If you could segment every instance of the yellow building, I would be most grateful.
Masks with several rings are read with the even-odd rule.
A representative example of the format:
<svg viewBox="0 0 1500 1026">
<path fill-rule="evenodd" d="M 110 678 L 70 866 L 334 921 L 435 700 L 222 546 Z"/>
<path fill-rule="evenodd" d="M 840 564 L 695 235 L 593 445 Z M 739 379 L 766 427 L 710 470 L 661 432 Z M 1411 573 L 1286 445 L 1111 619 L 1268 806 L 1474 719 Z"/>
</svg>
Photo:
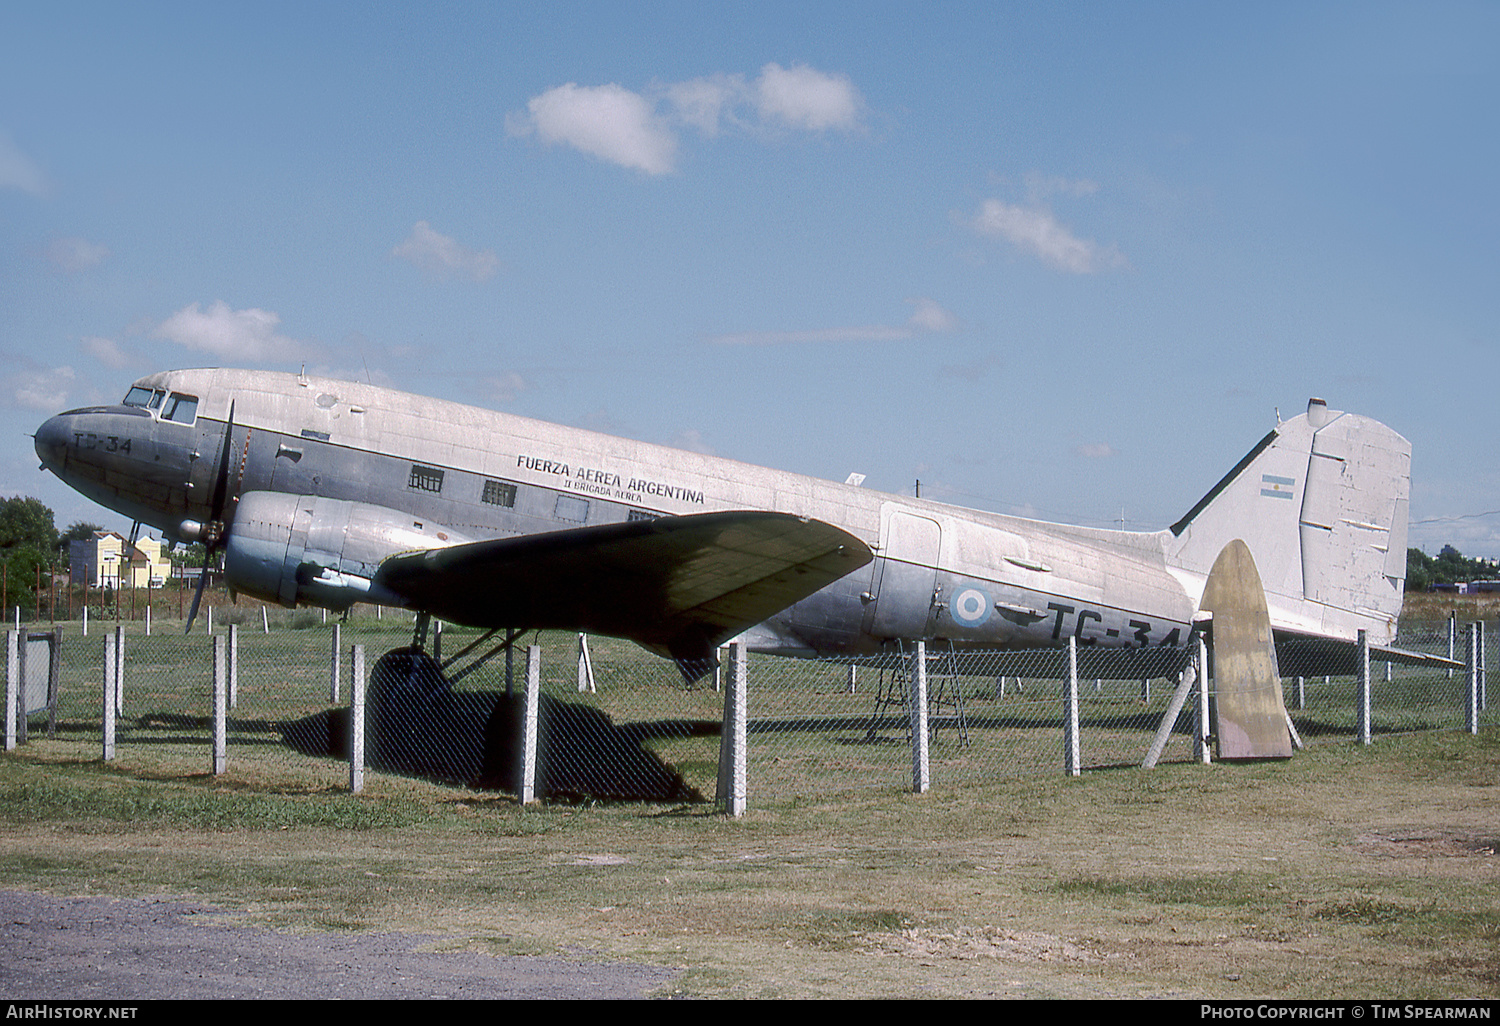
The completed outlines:
<svg viewBox="0 0 1500 1026">
<path fill-rule="evenodd" d="M 171 563 L 163 554 L 161 542 L 150 538 L 139 539 L 127 560 L 125 553 L 129 546 L 124 537 L 113 531 L 95 531 L 91 538 L 71 543 L 70 567 L 74 583 L 85 581 L 93 587 L 161 587 L 171 575 Z"/>
</svg>

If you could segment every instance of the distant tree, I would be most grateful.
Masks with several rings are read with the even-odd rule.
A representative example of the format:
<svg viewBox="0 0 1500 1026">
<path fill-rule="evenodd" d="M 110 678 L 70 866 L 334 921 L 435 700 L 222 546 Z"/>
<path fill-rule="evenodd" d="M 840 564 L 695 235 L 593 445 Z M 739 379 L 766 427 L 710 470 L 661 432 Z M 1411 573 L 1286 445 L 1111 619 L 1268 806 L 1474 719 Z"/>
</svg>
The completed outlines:
<svg viewBox="0 0 1500 1026">
<path fill-rule="evenodd" d="M 97 532 L 106 530 L 100 525 L 89 522 L 76 522 L 71 525 L 60 535 L 58 543 L 58 551 L 63 560 L 68 560 L 70 553 L 70 546 L 72 542 L 89 540 Z"/>
<path fill-rule="evenodd" d="M 1405 589 L 1409 591 L 1423 592 L 1428 590 L 1436 581 L 1433 559 L 1417 548 L 1408 548 L 1407 571 Z"/>
<path fill-rule="evenodd" d="M 170 552 L 169 557 L 174 566 L 183 567 L 203 567 L 206 557 L 206 546 L 200 542 L 195 542 L 190 544 L 177 547 Z"/>
<path fill-rule="evenodd" d="M 0 500 L 0 556 L 21 546 L 28 546 L 43 552 L 53 552 L 57 547 L 59 537 L 54 521 L 53 511 L 35 498 L 18 496 L 13 498 Z"/>
<path fill-rule="evenodd" d="M 1426 591 L 1435 585 L 1459 583 L 1484 579 L 1492 579 L 1500 575 L 1500 567 L 1492 560 L 1465 558 L 1453 545 L 1443 545 L 1437 557 L 1430 557 L 1417 548 L 1408 548 L 1406 589 L 1412 591 Z"/>
</svg>

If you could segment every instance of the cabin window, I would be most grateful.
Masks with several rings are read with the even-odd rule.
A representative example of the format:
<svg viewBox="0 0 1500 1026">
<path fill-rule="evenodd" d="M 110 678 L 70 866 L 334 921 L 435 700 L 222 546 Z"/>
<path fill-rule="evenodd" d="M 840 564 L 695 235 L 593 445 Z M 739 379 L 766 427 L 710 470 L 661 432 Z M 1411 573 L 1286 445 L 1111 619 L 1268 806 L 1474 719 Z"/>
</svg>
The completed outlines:
<svg viewBox="0 0 1500 1026">
<path fill-rule="evenodd" d="M 132 386 L 123 401 L 123 405 L 153 410 L 159 407 L 165 392 L 160 389 L 151 389 L 140 386 Z"/>
<path fill-rule="evenodd" d="M 555 513 L 555 519 L 582 524 L 587 520 L 589 505 L 588 500 L 566 495 L 559 495 L 556 502 Z"/>
<path fill-rule="evenodd" d="M 418 465 L 412 465 L 408 484 L 409 488 L 426 492 L 441 493 L 444 475 L 444 470 Z"/>
<path fill-rule="evenodd" d="M 170 394 L 161 409 L 160 419 L 177 423 L 192 424 L 195 420 L 198 401 L 196 397 L 174 392 Z"/>
<path fill-rule="evenodd" d="M 329 432 L 319 431 L 314 429 L 304 428 L 300 433 L 303 438 L 325 442 L 329 441 L 331 436 Z"/>
<path fill-rule="evenodd" d="M 661 514 L 649 511 L 637 509 L 630 509 L 628 512 L 627 522 L 631 522 L 652 520 L 660 518 Z"/>
<path fill-rule="evenodd" d="M 485 503 L 510 508 L 514 508 L 517 494 L 517 486 L 512 483 L 490 480 L 486 480 L 484 484 L 481 499 Z"/>
</svg>

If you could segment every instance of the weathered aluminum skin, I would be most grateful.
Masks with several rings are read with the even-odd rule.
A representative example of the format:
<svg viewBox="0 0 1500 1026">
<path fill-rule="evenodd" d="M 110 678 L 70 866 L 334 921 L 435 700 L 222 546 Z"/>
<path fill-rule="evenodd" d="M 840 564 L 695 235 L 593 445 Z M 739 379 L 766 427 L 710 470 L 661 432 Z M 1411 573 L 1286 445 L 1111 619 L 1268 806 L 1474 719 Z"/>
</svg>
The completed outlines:
<svg viewBox="0 0 1500 1026">
<path fill-rule="evenodd" d="M 745 633 L 757 648 L 799 654 L 869 653 L 918 638 L 951 640 L 963 647 L 1021 647 L 1061 643 L 1074 634 L 1087 646 L 1145 649 L 1184 647 L 1212 560 L 1231 537 L 1244 537 L 1262 568 L 1274 627 L 1351 640 L 1362 627 L 1378 645 L 1393 637 L 1404 569 L 1390 552 L 1404 552 L 1410 445 L 1389 429 L 1364 417 L 1316 411 L 1333 432 L 1303 416 L 1286 422 L 1188 517 L 1167 531 L 1132 533 L 1045 523 L 898 496 L 371 386 L 303 375 L 222 369 L 167 371 L 141 379 L 136 386 L 198 397 L 196 422 L 183 426 L 125 406 L 70 411 L 44 423 L 35 440 L 43 465 L 92 499 L 180 538 L 184 521 L 206 519 L 225 425 L 234 403 L 233 494 L 278 493 L 360 505 L 393 530 L 409 520 L 433 545 L 532 534 L 653 516 L 736 510 L 780 511 L 837 525 L 872 546 L 878 558 Z M 365 551 L 329 574 L 366 575 L 371 556 Z M 1339 471 L 1332 485 L 1308 471 L 1312 459 Z M 1313 453 L 1314 443 L 1339 438 L 1331 456 Z M 1301 508 L 1334 526 L 1302 523 Z M 413 542 L 392 539 L 392 554 Z M 400 601 L 377 593 L 360 600 Z"/>
</svg>

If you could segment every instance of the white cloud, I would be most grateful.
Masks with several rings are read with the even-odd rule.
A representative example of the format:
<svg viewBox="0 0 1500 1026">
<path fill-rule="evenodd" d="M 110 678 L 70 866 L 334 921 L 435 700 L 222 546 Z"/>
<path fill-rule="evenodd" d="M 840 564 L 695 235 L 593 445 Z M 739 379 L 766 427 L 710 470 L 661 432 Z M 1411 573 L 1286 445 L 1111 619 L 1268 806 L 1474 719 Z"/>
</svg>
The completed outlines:
<svg viewBox="0 0 1500 1026">
<path fill-rule="evenodd" d="M 1098 183 L 1085 179 L 1069 179 L 1058 176 L 1046 176 L 1036 172 L 1029 172 L 1023 177 L 1028 196 L 1034 204 L 1052 195 L 1061 195 L 1077 197 L 1093 195 L 1099 191 Z"/>
<path fill-rule="evenodd" d="M 465 278 L 477 282 L 483 281 L 494 275 L 500 263 L 493 251 L 471 249 L 432 229 L 428 221 L 418 221 L 409 236 L 392 250 L 392 255 L 408 261 L 425 271 L 441 276 Z"/>
<path fill-rule="evenodd" d="M 877 324 L 796 331 L 778 331 L 733 333 L 710 337 L 709 341 L 722 345 L 756 346 L 819 343 L 860 343 L 908 340 L 926 334 L 956 330 L 960 325 L 958 318 L 932 300 L 924 297 L 906 301 L 918 308 L 904 324 L 896 325 Z"/>
<path fill-rule="evenodd" d="M 256 308 L 233 310 L 224 301 L 215 301 L 205 313 L 196 302 L 175 313 L 154 329 L 153 336 L 173 342 L 186 348 L 205 352 L 236 362 L 270 362 L 300 360 L 317 351 L 316 346 L 277 333 L 280 317 L 274 313 Z"/>
<path fill-rule="evenodd" d="M 1107 249 L 1092 241 L 1079 238 L 1057 220 L 1051 212 L 1039 204 L 1023 207 L 991 199 L 985 201 L 976 215 L 968 222 L 970 227 L 981 235 L 1005 240 L 1020 249 L 1037 257 L 1050 266 L 1073 273 L 1085 274 L 1112 267 L 1123 266 L 1125 262 L 1122 256 L 1112 248 Z"/>
<path fill-rule="evenodd" d="M 828 129 L 851 130 L 859 126 L 860 97 L 846 76 L 826 74 L 801 64 L 786 70 L 773 62 L 763 67 L 756 85 L 757 108 L 763 120 L 784 122 L 792 127 L 815 131 Z"/>
<path fill-rule="evenodd" d="M 48 189 L 46 177 L 38 165 L 15 145 L 8 134 L 0 129 L 0 188 L 15 188 L 34 195 L 44 195 Z"/>
<path fill-rule="evenodd" d="M 677 433 L 668 443 L 671 447 L 705 455 L 711 456 L 716 454 L 714 448 L 707 443 L 698 429 L 688 428 Z"/>
<path fill-rule="evenodd" d="M 673 110 L 676 120 L 696 128 L 705 136 L 712 137 L 717 135 L 722 121 L 738 122 L 734 112 L 735 105 L 742 103 L 749 93 L 742 76 L 717 75 L 669 85 L 665 90 L 665 95 Z"/>
<path fill-rule="evenodd" d="M 46 249 L 46 257 L 57 269 L 66 273 L 73 273 L 88 269 L 101 263 L 110 256 L 110 251 L 106 246 L 75 237 L 55 239 Z"/>
<path fill-rule="evenodd" d="M 530 385 L 521 374 L 513 371 L 507 371 L 496 377 L 487 378 L 486 383 L 490 398 L 502 402 L 510 402 Z"/>
<path fill-rule="evenodd" d="M 1119 455 L 1116 449 L 1106 443 L 1085 443 L 1075 447 L 1075 453 L 1087 459 L 1105 459 Z"/>
<path fill-rule="evenodd" d="M 54 413 L 68 406 L 68 397 L 73 387 L 76 375 L 71 367 L 65 366 L 51 369 L 25 370 L 11 375 L 8 381 L 14 403 L 24 408 L 50 413 Z"/>
<path fill-rule="evenodd" d="M 677 167 L 681 128 L 693 128 L 709 139 L 726 129 L 858 130 L 864 101 L 847 76 L 826 73 L 800 64 L 787 69 L 770 62 L 752 84 L 739 75 L 719 74 L 654 86 L 644 94 L 613 84 L 591 87 L 570 83 L 549 90 L 529 100 L 526 112 L 506 116 L 507 132 L 518 137 L 535 134 L 548 144 L 564 144 L 612 163 L 654 175 L 671 173 Z"/>
<path fill-rule="evenodd" d="M 607 161 L 657 176 L 674 170 L 678 140 L 657 112 L 653 102 L 616 84 L 585 88 L 570 82 L 535 97 L 528 102 L 529 122 L 512 122 L 512 133 L 522 133 L 531 128 L 546 142 L 565 144 Z"/>
<path fill-rule="evenodd" d="M 104 337 L 88 336 L 81 338 L 80 342 L 85 352 L 102 364 L 115 369 L 122 369 L 132 363 L 132 357 L 123 351 L 115 341 Z"/>
<path fill-rule="evenodd" d="M 907 324 L 915 332 L 948 332 L 956 330 L 961 325 L 956 316 L 929 298 L 921 297 L 907 301 L 917 307 Z"/>
</svg>

